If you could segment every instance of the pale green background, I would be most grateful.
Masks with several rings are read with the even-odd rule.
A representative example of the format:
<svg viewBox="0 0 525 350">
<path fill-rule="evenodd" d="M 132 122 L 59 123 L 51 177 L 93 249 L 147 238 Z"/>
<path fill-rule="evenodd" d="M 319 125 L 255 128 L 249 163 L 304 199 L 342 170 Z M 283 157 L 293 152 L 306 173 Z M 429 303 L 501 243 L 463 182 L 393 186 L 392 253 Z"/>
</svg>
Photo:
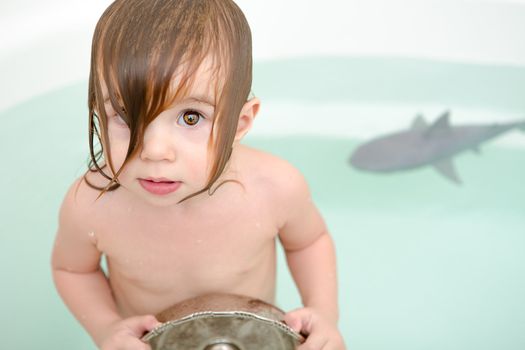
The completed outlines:
<svg viewBox="0 0 525 350">
<path fill-rule="evenodd" d="M 525 112 L 525 0 L 329 0 L 305 4 L 304 0 L 238 1 L 252 26 L 255 62 L 254 93 L 263 100 L 262 109 L 246 142 L 286 158 L 303 171 L 334 238 L 338 255 L 341 316 L 340 326 L 350 350 L 415 349 L 466 350 L 520 350 L 525 348 L 525 187 L 525 135 L 515 130 L 481 147 L 481 156 L 468 151 L 454 159 L 464 186 L 453 185 L 430 168 L 389 175 L 362 173 L 350 167 L 346 161 L 357 145 L 374 136 L 407 128 L 417 113 L 423 113 L 429 122 L 446 109 L 452 110 L 452 124 L 503 122 L 524 119 Z M 73 179 L 81 174 L 87 160 L 86 80 L 89 67 L 90 38 L 96 21 L 110 0 L 77 1 L 73 0 L 7 0 L 0 2 L 0 146 L 2 150 L 0 224 L 1 324 L 5 335 L 0 345 L 1 349 L 95 349 L 90 340 L 63 305 L 51 281 L 49 259 L 61 198 Z M 300 301 L 280 254 L 279 258 L 278 303 L 284 310 L 298 307 Z"/>
<path fill-rule="evenodd" d="M 350 349 L 395 349 L 520 350 L 525 347 L 525 228 L 525 186 L 525 153 L 522 148 L 490 143 L 482 147 L 482 154 L 464 153 L 454 159 L 464 186 L 455 186 L 429 168 L 390 175 L 378 175 L 359 172 L 348 165 L 347 159 L 360 140 L 351 138 L 301 135 L 274 136 L 253 134 L 247 137 L 246 142 L 286 158 L 303 171 L 336 242 L 340 282 L 341 328 Z M 72 180 L 81 173 L 87 158 L 86 81 L 32 99 L 1 113 L 3 162 L 0 178 L 2 185 L 2 235 L 0 272 L 2 276 L 1 322 L 5 332 L 2 349 L 94 349 L 88 337 L 68 312 L 55 292 L 50 276 L 49 257 L 57 222 L 57 211 L 63 195 Z M 525 87 L 525 70 L 520 68 L 472 66 L 416 60 L 320 58 L 275 61 L 256 65 L 254 89 L 269 109 L 283 103 L 299 109 L 306 103 L 321 106 L 365 101 L 395 108 L 396 104 L 420 106 L 423 101 L 435 105 L 488 109 L 493 113 L 512 113 L 523 110 L 522 92 Z M 280 254 L 279 259 L 278 304 L 286 310 L 299 306 L 299 298 Z M 303 116 L 320 124 L 337 122 L 353 116 L 324 114 Z M 364 84 L 388 75 L 390 84 Z M 271 116 L 263 110 L 255 126 Z M 405 121 L 397 129 L 406 128 L 413 116 L 408 114 Z M 300 79 L 309 73 L 310 80 Z"/>
</svg>

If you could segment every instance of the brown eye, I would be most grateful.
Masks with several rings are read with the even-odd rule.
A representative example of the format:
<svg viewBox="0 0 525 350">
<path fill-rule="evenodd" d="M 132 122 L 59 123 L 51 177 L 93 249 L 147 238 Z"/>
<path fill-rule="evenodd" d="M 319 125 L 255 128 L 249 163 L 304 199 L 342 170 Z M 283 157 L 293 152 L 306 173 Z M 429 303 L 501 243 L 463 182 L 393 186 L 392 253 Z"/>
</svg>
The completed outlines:
<svg viewBox="0 0 525 350">
<path fill-rule="evenodd" d="M 200 119 L 203 118 L 198 112 L 194 111 L 185 111 L 182 116 L 182 118 L 179 118 L 179 124 L 183 123 L 188 126 L 194 126 L 199 123 Z"/>
</svg>

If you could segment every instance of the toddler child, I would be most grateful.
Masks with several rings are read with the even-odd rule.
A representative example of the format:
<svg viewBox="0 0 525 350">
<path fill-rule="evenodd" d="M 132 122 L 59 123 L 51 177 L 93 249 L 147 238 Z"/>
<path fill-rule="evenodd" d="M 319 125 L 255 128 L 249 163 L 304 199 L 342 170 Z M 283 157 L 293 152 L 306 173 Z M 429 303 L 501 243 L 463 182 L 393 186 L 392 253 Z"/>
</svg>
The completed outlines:
<svg viewBox="0 0 525 350">
<path fill-rule="evenodd" d="M 251 32 L 243 13 L 232 0 L 117 0 L 108 7 L 97 24 L 93 39 L 88 93 L 90 162 L 88 171 L 71 185 L 60 208 L 59 225 L 52 256 L 52 268 L 55 285 L 66 305 L 101 349 L 150 349 L 141 339 L 142 335 L 160 324 L 153 315 L 184 299 L 204 294 L 218 292 L 244 295 L 275 303 L 276 238 L 282 243 L 290 270 L 300 292 L 304 307 L 287 313 L 284 321 L 295 330 L 309 336 L 301 349 L 345 349 L 337 327 L 338 311 L 334 245 L 320 213 L 312 201 L 304 177 L 289 162 L 239 143 L 251 127 L 260 107 L 259 98 L 249 96 L 252 80 Z M 101 256 L 106 258 L 107 274 L 101 268 Z M 96 139 L 100 148 L 95 152 Z"/>
</svg>

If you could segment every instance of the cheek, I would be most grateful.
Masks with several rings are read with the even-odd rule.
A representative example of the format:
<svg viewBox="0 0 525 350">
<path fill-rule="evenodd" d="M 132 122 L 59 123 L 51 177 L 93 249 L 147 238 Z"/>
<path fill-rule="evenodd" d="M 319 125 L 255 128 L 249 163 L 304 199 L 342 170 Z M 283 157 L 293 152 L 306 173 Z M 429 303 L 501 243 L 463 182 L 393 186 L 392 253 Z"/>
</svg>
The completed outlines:
<svg viewBox="0 0 525 350">
<path fill-rule="evenodd" d="M 190 176 L 204 186 L 207 182 L 208 176 L 211 166 L 213 165 L 208 163 L 214 157 L 210 154 L 208 154 L 208 143 L 211 127 L 208 127 L 179 136 L 183 141 L 181 150 L 183 150 L 185 160 Z"/>
<path fill-rule="evenodd" d="M 124 162 L 129 147 L 130 135 L 129 130 L 127 129 L 115 127 L 110 126 L 108 131 L 110 146 L 111 159 L 116 171 L 118 171 Z"/>
<path fill-rule="evenodd" d="M 208 175 L 210 170 L 211 164 L 209 164 L 209 158 L 207 152 L 207 148 L 203 147 L 195 150 L 189 155 L 188 162 L 188 166 L 190 173 L 197 181 L 203 185 L 207 184 Z"/>
</svg>

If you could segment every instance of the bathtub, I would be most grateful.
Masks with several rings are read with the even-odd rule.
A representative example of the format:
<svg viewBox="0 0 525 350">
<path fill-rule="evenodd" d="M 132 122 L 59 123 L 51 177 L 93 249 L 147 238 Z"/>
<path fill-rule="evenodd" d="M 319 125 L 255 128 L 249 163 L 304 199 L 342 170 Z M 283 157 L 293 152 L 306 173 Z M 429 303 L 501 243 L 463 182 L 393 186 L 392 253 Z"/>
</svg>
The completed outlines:
<svg viewBox="0 0 525 350">
<path fill-rule="evenodd" d="M 239 2 L 252 26 L 255 58 L 253 93 L 262 99 L 261 111 L 244 142 L 289 160 L 303 172 L 337 246 L 341 330 L 350 349 L 497 349 L 516 350 L 525 348 L 525 258 L 525 203 L 525 134 L 513 130 L 481 146 L 481 154 L 466 151 L 453 158 L 463 185 L 453 184 L 429 167 L 388 174 L 366 173 L 352 167 L 347 160 L 359 145 L 381 134 L 407 129 L 419 113 L 431 123 L 445 110 L 450 110 L 452 125 L 523 120 L 525 116 L 525 49 L 520 38 L 525 31 L 525 4 L 521 1 L 342 1 L 325 1 L 322 5 L 300 6 L 297 0 L 284 4 L 273 1 L 255 4 L 246 0 Z M 56 0 L 39 9 L 38 4 L 5 2 L 0 27 L 16 34 L 2 41 L 0 56 L 2 77 L 0 105 L 2 164 L 2 224 L 1 265 L 2 284 L 1 317 L 5 332 L 2 349 L 95 349 L 93 343 L 61 302 L 52 283 L 49 261 L 61 200 L 70 183 L 84 171 L 88 157 L 86 107 L 89 42 L 93 25 L 109 1 L 70 5 Z M 277 304 L 286 311 L 300 306 L 300 299 L 285 265 L 283 253 L 279 250 Z M 36 30 L 24 30 L 30 22 Z"/>
</svg>

